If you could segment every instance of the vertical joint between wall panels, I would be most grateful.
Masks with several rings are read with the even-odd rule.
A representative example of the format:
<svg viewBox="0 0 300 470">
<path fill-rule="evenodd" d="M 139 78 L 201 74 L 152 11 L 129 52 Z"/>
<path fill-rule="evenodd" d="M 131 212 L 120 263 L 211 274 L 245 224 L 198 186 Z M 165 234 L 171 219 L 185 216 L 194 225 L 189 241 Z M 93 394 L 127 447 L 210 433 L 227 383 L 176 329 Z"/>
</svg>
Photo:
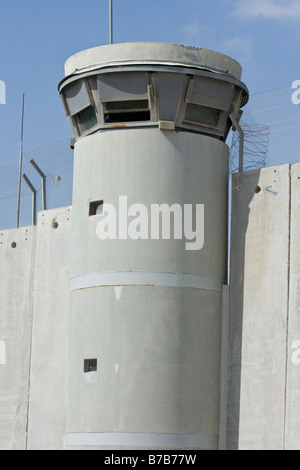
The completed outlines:
<svg viewBox="0 0 300 470">
<path fill-rule="evenodd" d="M 289 218 L 288 223 L 288 248 L 287 271 L 287 302 L 286 325 L 286 356 L 285 379 L 284 402 L 284 416 L 283 439 L 283 450 L 285 450 L 286 442 L 286 427 L 287 405 L 287 382 L 289 351 L 289 314 L 290 292 L 290 278 L 291 256 L 291 224 L 292 196 L 291 192 L 292 182 L 291 180 L 292 176 L 291 165 L 289 165 L 288 194 L 288 214 Z"/>
</svg>

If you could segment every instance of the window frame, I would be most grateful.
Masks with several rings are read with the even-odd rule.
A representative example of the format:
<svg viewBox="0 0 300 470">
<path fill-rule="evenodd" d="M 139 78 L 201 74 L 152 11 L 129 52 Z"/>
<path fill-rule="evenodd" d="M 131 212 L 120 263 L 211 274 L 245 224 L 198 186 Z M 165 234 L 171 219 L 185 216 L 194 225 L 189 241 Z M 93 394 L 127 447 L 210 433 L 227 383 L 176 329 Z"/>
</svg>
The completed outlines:
<svg viewBox="0 0 300 470">
<path fill-rule="evenodd" d="M 185 109 L 182 123 L 186 124 L 199 127 L 198 126 L 210 129 L 217 130 L 219 129 L 222 115 L 222 111 L 216 108 L 212 108 L 205 106 L 199 105 L 193 102 L 189 102 L 185 103 Z M 189 105 L 200 106 L 198 107 L 215 110 L 213 109 L 215 109 L 219 112 L 218 121 L 217 125 L 215 126 L 210 124 L 206 124 L 202 122 L 192 121 L 186 119 L 187 110 Z"/>
<path fill-rule="evenodd" d="M 120 71 L 119 73 L 134 74 L 144 74 L 147 78 L 147 87 L 144 93 L 138 93 L 134 94 L 133 92 L 129 93 L 125 91 L 115 95 L 114 99 L 108 99 L 104 96 L 100 96 L 101 108 L 101 119 L 103 128 L 110 127 L 117 127 L 121 125 L 128 126 L 128 127 L 141 125 L 144 126 L 157 124 L 158 115 L 157 108 L 157 103 L 155 90 L 153 73 L 141 71 L 141 72 L 135 70 L 131 72 L 126 72 Z M 112 114 L 116 114 L 124 112 L 133 114 L 136 112 L 149 112 L 150 118 L 146 120 L 122 120 L 109 123 L 104 121 L 107 113 L 107 104 L 112 103 L 118 103 L 144 101 L 148 101 L 148 109 L 144 108 L 140 110 L 131 109 L 123 110 L 122 109 L 111 111 Z M 101 88 L 98 82 L 98 92 L 101 93 Z M 102 84 L 101 79 L 104 76 L 99 76 L 98 79 Z M 111 94 L 109 98 L 112 98 Z"/>
<path fill-rule="evenodd" d="M 195 82 L 194 76 L 190 75 L 187 83 L 185 95 L 184 99 L 182 101 L 180 109 L 178 116 L 178 120 L 176 124 L 183 128 L 191 130 L 196 130 L 198 131 L 202 129 L 204 133 L 213 135 L 222 136 L 224 131 L 228 115 L 228 112 L 216 106 L 215 107 L 211 106 L 202 105 L 193 101 L 193 90 Z M 188 104 L 193 104 L 197 106 L 203 106 L 207 108 L 216 109 L 221 112 L 220 114 L 217 126 L 208 125 L 204 123 L 199 123 L 185 120 L 187 109 Z"/>
<path fill-rule="evenodd" d="M 89 105 L 73 116 L 72 116 L 74 119 L 75 125 L 80 136 L 83 136 L 88 134 L 98 128 L 99 124 L 99 120 L 96 107 L 92 105 Z M 96 123 L 92 126 L 87 129 L 83 129 L 83 124 L 80 120 L 80 114 L 90 108 L 92 108 L 95 113 L 96 121 Z"/>
<path fill-rule="evenodd" d="M 77 112 L 72 112 L 68 103 L 68 99 L 65 94 L 65 90 L 62 94 L 65 111 L 69 118 L 70 123 L 73 130 L 77 137 L 85 136 L 92 132 L 98 128 L 100 123 L 98 107 L 97 107 L 93 97 L 93 94 L 90 88 L 88 77 L 80 78 L 77 82 L 81 81 L 86 91 L 88 99 L 86 105 L 81 106 L 75 111 Z M 95 113 L 96 119 L 97 121 L 94 126 L 90 127 L 89 129 L 83 130 L 79 115 L 84 111 L 90 107 L 92 107 Z"/>
<path fill-rule="evenodd" d="M 103 103 L 103 112 L 105 125 L 106 124 L 129 123 L 134 122 L 132 123 L 139 122 L 151 122 L 151 110 L 149 106 L 149 100 L 145 99 L 139 100 L 133 100 L 115 101 L 107 102 Z M 116 121 L 106 122 L 107 116 L 121 115 L 119 116 L 125 115 L 130 115 L 134 118 L 138 113 L 149 113 L 149 119 L 126 119 L 122 120 L 122 119 Z M 147 106 L 139 108 L 140 107 L 122 107 L 121 102 L 122 104 L 127 103 L 147 103 Z M 109 110 L 107 109 L 112 103 L 118 105 L 118 102 L 121 106 L 117 109 Z"/>
</svg>

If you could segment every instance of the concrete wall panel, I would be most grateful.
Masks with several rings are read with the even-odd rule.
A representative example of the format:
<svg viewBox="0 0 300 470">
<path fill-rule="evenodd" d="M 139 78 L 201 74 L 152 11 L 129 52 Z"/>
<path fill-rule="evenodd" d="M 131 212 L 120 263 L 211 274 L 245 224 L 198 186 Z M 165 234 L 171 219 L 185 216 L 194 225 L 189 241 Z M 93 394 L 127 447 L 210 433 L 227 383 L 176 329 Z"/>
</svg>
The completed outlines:
<svg viewBox="0 0 300 470">
<path fill-rule="evenodd" d="M 65 440 L 66 379 L 69 300 L 69 270 L 71 215 L 71 208 L 67 207 L 39 213 L 37 230 L 36 251 L 36 260 L 34 278 L 34 304 L 32 354 L 31 369 L 28 449 L 39 450 L 60 450 L 64 448 Z"/>
<path fill-rule="evenodd" d="M 289 231 L 290 209 L 290 165 L 234 175 L 232 195 L 231 279 L 229 357 L 228 448 L 251 449 L 282 449 L 284 441 L 286 357 L 288 287 L 289 275 Z"/>
<path fill-rule="evenodd" d="M 290 450 L 299 450 L 300 446 L 300 343 L 300 164 L 291 166 L 291 207 L 290 230 L 290 274 L 289 297 L 289 315 L 288 338 L 287 377 L 286 392 L 286 404 L 285 449 Z"/>
<path fill-rule="evenodd" d="M 25 227 L 0 232 L 0 361 L 0 450 L 24 450 L 26 446 L 26 437 L 28 406 L 29 367 L 30 359 L 32 311 L 33 303 L 33 281 L 35 250 L 35 243 L 36 227 Z"/>
</svg>

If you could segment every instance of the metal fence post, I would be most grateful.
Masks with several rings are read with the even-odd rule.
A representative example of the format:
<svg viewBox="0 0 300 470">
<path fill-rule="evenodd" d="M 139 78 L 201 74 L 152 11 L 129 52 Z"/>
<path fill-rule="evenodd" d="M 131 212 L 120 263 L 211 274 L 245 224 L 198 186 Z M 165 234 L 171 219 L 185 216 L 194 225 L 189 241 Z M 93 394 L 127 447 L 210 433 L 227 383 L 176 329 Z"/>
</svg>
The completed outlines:
<svg viewBox="0 0 300 470">
<path fill-rule="evenodd" d="M 238 121 L 233 113 L 232 112 L 229 116 L 233 124 L 235 129 L 238 131 L 239 135 L 239 172 L 241 172 L 243 171 L 244 161 L 244 133 Z"/>
<path fill-rule="evenodd" d="M 36 225 L 36 196 L 37 192 L 30 181 L 26 175 L 27 174 L 23 174 L 23 178 L 32 192 L 32 225 Z"/>
<path fill-rule="evenodd" d="M 42 179 L 42 206 L 43 210 L 47 210 L 46 191 L 46 176 L 33 159 L 29 161 L 30 162 L 37 172 L 38 172 Z"/>
</svg>

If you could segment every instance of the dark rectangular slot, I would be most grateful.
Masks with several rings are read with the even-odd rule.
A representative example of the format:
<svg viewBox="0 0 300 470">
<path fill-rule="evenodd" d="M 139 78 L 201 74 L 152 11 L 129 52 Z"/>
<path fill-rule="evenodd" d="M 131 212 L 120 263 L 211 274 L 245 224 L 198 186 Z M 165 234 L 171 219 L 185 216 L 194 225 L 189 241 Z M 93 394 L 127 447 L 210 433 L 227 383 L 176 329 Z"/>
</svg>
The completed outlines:
<svg viewBox="0 0 300 470">
<path fill-rule="evenodd" d="M 121 101 L 109 102 L 105 103 L 105 109 L 104 113 L 105 123 L 129 122 L 150 121 L 151 118 L 148 100 L 129 100 L 127 101 Z"/>
<path fill-rule="evenodd" d="M 102 200 L 98 200 L 100 201 L 93 201 L 89 203 L 89 216 L 101 215 L 103 213 L 103 209 L 104 201 Z"/>
<path fill-rule="evenodd" d="M 105 113 L 105 123 L 129 122 L 131 122 L 150 121 L 150 111 L 132 111 L 134 112 L 129 112 L 109 113 Z"/>
<path fill-rule="evenodd" d="M 97 359 L 85 359 L 84 362 L 84 373 L 95 372 L 97 371 Z"/>
</svg>

